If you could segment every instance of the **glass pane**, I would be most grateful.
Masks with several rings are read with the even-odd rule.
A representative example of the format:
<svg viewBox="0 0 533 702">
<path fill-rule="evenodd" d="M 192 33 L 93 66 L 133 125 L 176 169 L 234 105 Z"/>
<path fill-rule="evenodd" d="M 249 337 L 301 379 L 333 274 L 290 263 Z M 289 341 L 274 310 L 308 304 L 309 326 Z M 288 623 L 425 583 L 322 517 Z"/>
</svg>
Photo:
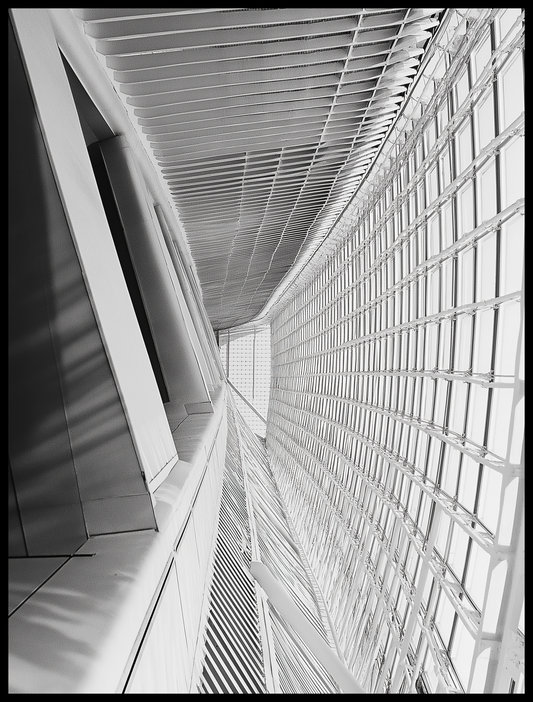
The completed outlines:
<svg viewBox="0 0 533 702">
<path fill-rule="evenodd" d="M 524 236 L 523 215 L 518 215 L 505 223 L 502 228 L 500 274 L 500 294 L 503 295 L 521 290 L 524 264 Z"/>
<path fill-rule="evenodd" d="M 493 337 L 494 311 L 491 309 L 476 312 L 476 318 L 474 340 L 473 373 L 487 373 L 491 370 L 493 343 Z"/>
<path fill-rule="evenodd" d="M 524 137 L 515 137 L 501 149 L 501 182 L 502 210 L 510 206 L 525 195 L 524 189 L 525 183 L 524 160 Z"/>
<path fill-rule="evenodd" d="M 436 266 L 428 275 L 428 301 L 427 314 L 429 315 L 434 314 L 440 311 L 440 266 Z"/>
<path fill-rule="evenodd" d="M 452 384 L 451 406 L 448 424 L 450 431 L 451 431 L 459 435 L 463 434 L 465 416 L 466 414 L 466 405 L 468 390 L 467 383 L 457 381 Z"/>
<path fill-rule="evenodd" d="M 433 403 L 435 387 L 435 383 L 433 379 L 429 378 L 424 378 L 422 388 L 422 419 L 426 421 L 431 421 L 433 414 Z M 423 456 L 423 460 L 425 460 L 425 456 Z"/>
<path fill-rule="evenodd" d="M 448 387 L 449 381 L 440 378 L 436 380 L 437 386 L 437 390 L 435 400 L 434 422 L 440 427 L 444 426 L 445 417 L 448 394 Z"/>
<path fill-rule="evenodd" d="M 425 370 L 432 370 L 438 366 L 438 326 L 435 324 L 428 324 L 426 328 L 425 365 Z"/>
<path fill-rule="evenodd" d="M 491 88 L 489 92 L 475 108 L 477 131 L 477 151 L 478 153 L 495 137 L 494 126 L 494 112 L 493 93 Z"/>
<path fill-rule="evenodd" d="M 429 218 L 428 227 L 428 257 L 430 257 L 440 253 L 440 227 L 439 214 L 435 213 L 432 217 Z"/>
<path fill-rule="evenodd" d="M 458 258 L 458 305 L 460 306 L 472 303 L 474 300 L 474 251 L 472 247 L 468 247 L 459 253 Z"/>
<path fill-rule="evenodd" d="M 464 372 L 470 369 L 470 360 L 472 340 L 472 336 L 473 316 L 463 314 L 458 317 L 456 321 L 456 332 L 454 370 Z"/>
<path fill-rule="evenodd" d="M 446 445 L 445 449 L 444 468 L 441 480 L 441 488 L 446 494 L 453 498 L 456 493 L 460 453 L 460 452 L 450 445 Z"/>
<path fill-rule="evenodd" d="M 469 90 L 468 70 L 464 70 L 461 75 L 457 82 L 456 86 L 457 104 L 457 108 L 459 108 L 467 97 Z"/>
<path fill-rule="evenodd" d="M 451 649 L 451 657 L 454 667 L 463 686 L 466 687 L 468 683 L 469 677 L 475 645 L 474 639 L 461 620 L 458 620 Z"/>
<path fill-rule="evenodd" d="M 444 646 L 447 648 L 449 643 L 451 631 L 455 614 L 455 609 L 446 595 L 442 590 L 435 616 L 435 621 Z"/>
<path fill-rule="evenodd" d="M 454 307 L 453 299 L 454 289 L 454 274 L 453 276 L 454 265 L 453 261 L 448 259 L 441 266 L 441 310 L 448 310 Z"/>
<path fill-rule="evenodd" d="M 451 367 L 451 351 L 450 347 L 451 341 L 451 320 L 442 320 L 440 324 L 439 357 L 438 362 L 438 366 L 441 371 L 448 371 Z"/>
<path fill-rule="evenodd" d="M 453 228 L 454 228 L 453 219 L 452 206 L 451 201 L 447 201 L 441 211 L 442 233 L 442 248 L 445 249 L 452 245 L 455 239 Z"/>
<path fill-rule="evenodd" d="M 474 210 L 473 189 L 472 182 L 468 181 L 457 193 L 458 225 L 458 238 L 459 238 L 471 232 L 474 227 Z"/>
<path fill-rule="evenodd" d="M 442 102 L 442 106 L 439 109 L 437 113 L 437 135 L 441 136 L 448 122 L 448 100 L 446 99 Z"/>
<path fill-rule="evenodd" d="M 517 348 L 521 317 L 519 302 L 510 302 L 501 306 L 499 311 L 498 326 L 498 339 L 496 351 L 495 368 L 496 379 L 507 380 L 512 380 L 515 372 L 517 361 Z"/>
<path fill-rule="evenodd" d="M 519 53 L 515 58 L 510 61 L 502 70 L 500 75 L 501 95 L 500 99 L 501 111 L 501 129 L 502 131 L 513 123 L 524 110 L 524 89 L 523 58 Z"/>
<path fill-rule="evenodd" d="M 452 527 L 452 535 L 448 557 L 448 563 L 451 568 L 458 579 L 462 580 L 465 566 L 467 550 L 469 542 L 469 538 L 465 531 L 455 522 Z"/>
<path fill-rule="evenodd" d="M 436 127 L 435 120 L 432 119 L 429 124 L 426 130 L 425 136 L 426 140 L 426 153 L 429 153 L 434 144 L 436 140 Z"/>
<path fill-rule="evenodd" d="M 485 236 L 477 242 L 477 283 L 476 300 L 487 300 L 496 297 L 496 281 L 497 275 L 496 260 L 496 254 L 497 236 L 495 230 Z"/>
<path fill-rule="evenodd" d="M 499 23 L 500 37 L 503 39 L 516 21 L 520 15 L 521 11 L 519 8 L 510 8 L 505 10 L 504 10 L 502 14 L 499 19 Z"/>
<path fill-rule="evenodd" d="M 460 173 L 464 171 L 471 163 L 473 155 L 472 154 L 472 139 L 470 118 L 467 118 L 464 123 L 458 131 L 456 137 L 457 141 L 456 146 L 456 156 L 458 163 L 458 172 Z"/>
<path fill-rule="evenodd" d="M 491 55 L 490 40 L 490 35 L 487 31 L 485 38 L 474 52 L 472 64 L 473 70 L 473 75 L 474 83 L 482 73 L 490 59 Z"/>
<path fill-rule="evenodd" d="M 497 213 L 496 184 L 496 172 L 494 159 L 490 159 L 492 160 L 478 172 L 478 219 L 479 223 L 486 221 L 492 218 Z"/>
<path fill-rule="evenodd" d="M 487 466 L 484 466 L 483 473 L 480 499 L 480 503 L 478 507 L 478 516 L 488 529 L 494 534 L 496 531 L 498 521 L 500 496 L 502 478 L 501 474 Z"/>
<path fill-rule="evenodd" d="M 451 171 L 450 156 L 448 146 L 443 151 L 441 155 L 440 161 L 441 171 L 441 191 L 442 191 L 451 184 Z"/>
<path fill-rule="evenodd" d="M 466 579 L 466 588 L 470 596 L 480 610 L 483 604 L 483 599 L 487 582 L 487 577 L 490 560 L 490 555 L 479 546 L 476 542 L 472 542 L 471 550 Z"/>
<path fill-rule="evenodd" d="M 483 446 L 485 430 L 487 409 L 488 405 L 488 389 L 476 384 L 472 384 L 470 389 L 469 410 L 467 424 L 467 437 L 478 446 Z"/>
<path fill-rule="evenodd" d="M 463 455 L 458 496 L 458 501 L 467 511 L 472 512 L 474 508 L 474 504 L 476 492 L 479 468 L 479 464 L 469 456 Z"/>
</svg>

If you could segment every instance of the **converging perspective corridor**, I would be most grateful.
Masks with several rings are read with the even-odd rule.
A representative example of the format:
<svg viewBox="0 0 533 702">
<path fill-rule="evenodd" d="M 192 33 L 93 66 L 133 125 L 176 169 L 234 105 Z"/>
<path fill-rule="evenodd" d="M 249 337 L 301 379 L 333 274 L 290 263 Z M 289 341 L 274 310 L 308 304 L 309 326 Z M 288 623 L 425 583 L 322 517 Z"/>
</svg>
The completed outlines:
<svg viewBox="0 0 533 702">
<path fill-rule="evenodd" d="M 9 8 L 8 446 L 8 690 L 10 694 L 160 693 L 215 694 L 520 694 L 525 692 L 524 416 L 525 8 Z"/>
</svg>

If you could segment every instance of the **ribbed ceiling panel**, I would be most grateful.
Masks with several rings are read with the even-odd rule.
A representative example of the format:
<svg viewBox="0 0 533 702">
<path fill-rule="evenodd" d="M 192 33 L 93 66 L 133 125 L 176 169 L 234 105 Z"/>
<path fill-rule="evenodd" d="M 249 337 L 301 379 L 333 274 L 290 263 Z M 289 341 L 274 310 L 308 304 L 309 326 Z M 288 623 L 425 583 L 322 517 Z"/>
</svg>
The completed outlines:
<svg viewBox="0 0 533 702">
<path fill-rule="evenodd" d="M 74 10 L 112 73 L 117 90 L 133 112 L 138 128 L 144 132 L 162 175 L 167 182 L 196 264 L 208 313 L 215 330 L 237 326 L 257 316 L 296 259 L 310 256 L 322 241 L 361 180 L 397 112 L 441 9 L 399 8 L 374 9 L 332 8 L 207 9 L 90 8 Z"/>
</svg>

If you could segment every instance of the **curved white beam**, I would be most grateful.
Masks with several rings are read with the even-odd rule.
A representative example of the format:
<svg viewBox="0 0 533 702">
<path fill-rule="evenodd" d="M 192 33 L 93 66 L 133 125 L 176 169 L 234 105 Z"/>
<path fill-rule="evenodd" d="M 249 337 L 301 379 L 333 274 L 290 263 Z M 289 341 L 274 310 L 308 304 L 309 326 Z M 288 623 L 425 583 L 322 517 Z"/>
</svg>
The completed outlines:
<svg viewBox="0 0 533 702">
<path fill-rule="evenodd" d="M 347 667 L 325 640 L 320 637 L 317 631 L 279 583 L 265 564 L 253 560 L 250 565 L 250 572 L 264 590 L 272 604 L 283 618 L 287 621 L 340 687 L 343 693 L 352 693 L 365 694 L 364 690 Z"/>
</svg>

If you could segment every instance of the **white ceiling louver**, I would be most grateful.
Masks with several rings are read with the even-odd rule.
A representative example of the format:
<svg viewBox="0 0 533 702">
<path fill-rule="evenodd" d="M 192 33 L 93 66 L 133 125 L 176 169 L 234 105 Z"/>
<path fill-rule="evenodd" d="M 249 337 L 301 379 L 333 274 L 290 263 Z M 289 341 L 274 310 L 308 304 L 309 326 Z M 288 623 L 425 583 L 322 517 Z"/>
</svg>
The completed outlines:
<svg viewBox="0 0 533 702">
<path fill-rule="evenodd" d="M 74 10 L 112 73 L 115 86 L 146 139 L 154 161 L 169 188 L 196 264 L 208 313 L 215 330 L 244 324 L 257 316 L 294 262 L 313 254 L 360 183 L 397 112 L 442 9 L 407 8 L 278 8 L 256 9 L 89 8 Z"/>
</svg>

